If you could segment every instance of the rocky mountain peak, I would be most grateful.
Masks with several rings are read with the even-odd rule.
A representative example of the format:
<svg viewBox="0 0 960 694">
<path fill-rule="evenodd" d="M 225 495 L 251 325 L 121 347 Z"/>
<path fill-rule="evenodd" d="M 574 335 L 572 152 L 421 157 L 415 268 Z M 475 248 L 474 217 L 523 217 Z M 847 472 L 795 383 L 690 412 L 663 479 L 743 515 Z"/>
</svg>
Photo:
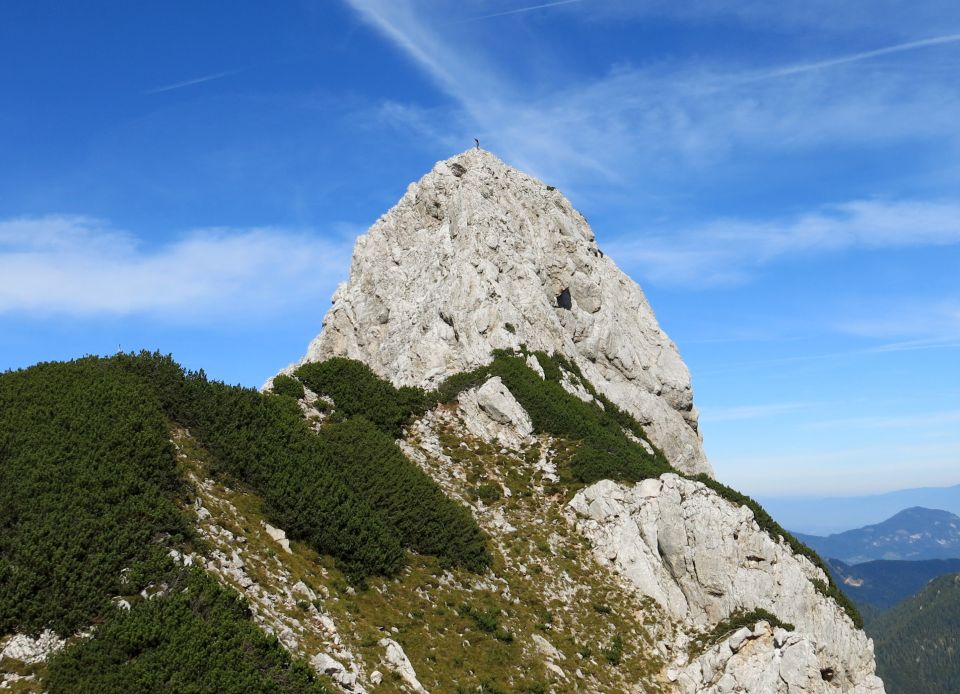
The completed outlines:
<svg viewBox="0 0 960 694">
<path fill-rule="evenodd" d="M 489 363 L 493 350 L 525 347 L 564 355 L 575 362 L 589 381 L 611 400 L 635 416 L 675 467 L 685 472 L 711 472 L 700 442 L 689 374 L 673 343 L 660 327 L 641 289 L 600 250 L 586 220 L 558 190 L 509 166 L 485 150 L 472 149 L 438 163 L 356 242 L 349 280 L 338 288 L 320 334 L 313 340 L 300 363 L 344 356 L 362 361 L 396 385 L 433 386 L 449 375 Z"/>
</svg>

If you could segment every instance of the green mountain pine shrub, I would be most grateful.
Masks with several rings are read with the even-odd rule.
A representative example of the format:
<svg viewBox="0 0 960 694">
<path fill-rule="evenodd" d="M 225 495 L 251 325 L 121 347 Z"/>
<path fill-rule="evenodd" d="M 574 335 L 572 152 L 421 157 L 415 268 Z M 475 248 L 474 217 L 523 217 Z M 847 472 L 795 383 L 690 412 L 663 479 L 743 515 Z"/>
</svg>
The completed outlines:
<svg viewBox="0 0 960 694">
<path fill-rule="evenodd" d="M 304 386 L 301 382 L 294 378 L 285 374 L 280 374 L 274 377 L 272 384 L 271 391 L 275 394 L 298 399 L 303 398 L 305 394 Z"/>
<path fill-rule="evenodd" d="M 296 376 L 314 392 L 332 398 L 341 417 L 345 419 L 362 416 L 393 438 L 399 436 L 403 426 L 412 415 L 425 411 L 430 404 L 423 389 L 407 387 L 397 388 L 379 377 L 364 363 L 344 358 L 332 358 L 323 362 L 306 363 L 297 369 Z"/>
<path fill-rule="evenodd" d="M 179 571 L 174 577 L 165 596 L 135 603 L 129 611 L 115 609 L 88 639 L 80 641 L 51 658 L 46 688 L 52 694 L 111 694 L 176 692 L 180 694 L 246 694 L 250 692 L 272 692 L 278 694 L 329 694 L 332 690 L 320 682 L 305 663 L 295 661 L 275 637 L 264 634 L 253 622 L 245 602 L 233 591 L 220 587 L 216 580 L 199 569 Z"/>
<path fill-rule="evenodd" d="M 334 397 L 340 422 L 326 424 L 318 434 L 308 429 L 294 400 L 266 396 L 254 390 L 208 381 L 203 373 L 187 374 L 170 358 L 155 353 L 114 357 L 125 368 L 140 374 L 156 386 L 170 418 L 189 428 L 227 473 L 251 485 L 264 498 L 268 514 L 292 539 L 305 541 L 320 553 L 333 555 L 354 581 L 376 574 L 393 575 L 403 566 L 403 547 L 437 556 L 446 564 L 483 570 L 490 562 L 483 533 L 466 510 L 447 497 L 437 485 L 404 456 L 391 437 L 414 410 L 423 411 L 424 393 L 415 389 L 396 389 L 375 377 L 366 366 L 346 359 L 320 364 L 325 369 L 298 369 L 298 375 L 313 391 Z"/>
<path fill-rule="evenodd" d="M 94 622 L 111 609 L 111 595 L 135 593 L 151 581 L 156 568 L 165 565 L 164 537 L 179 541 L 189 534 L 189 525 L 174 501 L 181 490 L 166 419 L 151 389 L 139 379 L 95 358 L 71 362 L 40 364 L 29 369 L 0 374 L 0 633 L 37 632 L 47 627 L 67 635 Z M 135 568 L 121 581 L 121 570 Z"/>
</svg>

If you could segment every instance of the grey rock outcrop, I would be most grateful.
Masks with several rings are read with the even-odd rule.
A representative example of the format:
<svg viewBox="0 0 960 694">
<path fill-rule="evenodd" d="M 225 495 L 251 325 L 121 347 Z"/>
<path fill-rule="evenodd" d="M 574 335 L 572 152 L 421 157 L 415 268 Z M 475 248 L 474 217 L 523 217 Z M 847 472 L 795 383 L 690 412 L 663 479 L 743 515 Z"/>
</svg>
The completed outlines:
<svg viewBox="0 0 960 694">
<path fill-rule="evenodd" d="M 60 638 L 52 630 L 45 630 L 35 637 L 24 634 L 16 634 L 9 639 L 0 650 L 0 660 L 7 658 L 21 662 L 29 665 L 41 662 L 64 647 L 66 641 Z"/>
<path fill-rule="evenodd" d="M 384 649 L 384 659 L 388 667 L 395 672 L 408 687 L 419 694 L 428 694 L 427 690 L 421 684 L 411 663 L 400 644 L 393 640 L 388 638 L 384 638 L 379 641 L 379 645 Z"/>
<path fill-rule="evenodd" d="M 796 555 L 784 541 L 776 541 L 756 524 L 751 509 L 727 501 L 701 483 L 670 473 L 632 485 L 602 481 L 580 491 L 568 505 L 579 531 L 591 541 L 596 560 L 613 568 L 641 593 L 654 599 L 673 617 L 695 628 L 708 628 L 737 612 L 762 608 L 795 625 L 797 632 L 809 642 L 818 663 L 817 671 L 831 672 L 832 686 L 853 692 L 883 692 L 882 684 L 876 677 L 872 643 L 833 600 L 818 592 L 813 581 L 827 582 L 825 574 L 805 557 Z"/>
<path fill-rule="evenodd" d="M 676 674 L 676 690 L 682 694 L 728 694 L 736 692 L 759 694 L 832 694 L 839 691 L 832 671 L 821 667 L 817 643 L 801 634 L 772 628 L 767 622 L 759 622 L 753 630 L 744 628 L 707 650 Z M 884 691 L 882 685 L 876 677 L 865 677 L 864 681 L 839 689 L 852 694 L 873 694 Z"/>
<path fill-rule="evenodd" d="M 599 250 L 588 223 L 557 190 L 512 168 L 484 150 L 471 150 L 438 163 L 356 242 L 349 281 L 338 288 L 320 334 L 312 341 L 301 363 L 343 356 L 359 360 L 396 385 L 434 386 L 446 377 L 490 362 L 493 349 L 520 347 L 561 353 L 575 362 L 590 382 L 614 402 L 635 416 L 675 467 L 686 472 L 711 472 L 701 445 L 688 370 L 670 339 L 661 329 L 640 287 Z"/>
<path fill-rule="evenodd" d="M 461 414 L 468 429 L 472 434 L 486 441 L 517 449 L 525 442 L 529 441 L 533 432 L 533 426 L 529 416 L 506 387 L 499 377 L 491 377 L 482 386 L 463 392 L 458 398 Z"/>
</svg>

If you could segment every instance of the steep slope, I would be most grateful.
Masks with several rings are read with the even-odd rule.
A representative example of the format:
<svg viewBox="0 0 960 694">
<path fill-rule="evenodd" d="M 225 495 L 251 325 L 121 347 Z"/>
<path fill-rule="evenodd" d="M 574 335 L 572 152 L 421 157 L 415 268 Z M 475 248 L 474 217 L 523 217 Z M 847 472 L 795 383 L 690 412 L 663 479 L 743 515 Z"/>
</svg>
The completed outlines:
<svg viewBox="0 0 960 694">
<path fill-rule="evenodd" d="M 848 565 L 838 560 L 830 559 L 828 563 L 830 570 L 845 593 L 859 606 L 868 605 L 881 610 L 887 609 L 918 592 L 934 578 L 947 574 L 960 572 L 960 559 L 937 559 L 913 561 L 878 560 L 852 565 Z"/>
<path fill-rule="evenodd" d="M 906 600 L 880 616 L 869 628 L 876 641 L 878 670 L 885 680 L 889 694 L 937 694 L 960 691 L 960 590 L 960 575 L 953 574 L 936 578 L 919 594 Z"/>
<path fill-rule="evenodd" d="M 67 363 L 44 363 L 26 370 L 0 374 L 0 689 L 58 694 L 70 692 L 211 691 L 239 694 L 252 691 L 316 694 L 330 692 L 309 669 L 254 625 L 244 602 L 199 570 L 170 560 L 192 550 L 198 538 L 182 508 L 189 490 L 181 476 L 161 403 L 150 384 L 108 360 L 89 358 Z"/>
<path fill-rule="evenodd" d="M 623 590 L 652 600 L 648 610 L 668 623 L 666 682 L 677 691 L 729 691 L 732 686 L 767 692 L 832 691 L 883 692 L 883 685 L 874 675 L 872 644 L 858 627 L 854 610 L 839 606 L 840 595 L 818 558 L 788 535 L 756 504 L 711 479 L 698 436 L 688 373 L 675 349 L 657 325 L 640 289 L 601 253 L 584 219 L 553 189 L 510 168 L 486 152 L 472 150 L 438 164 L 357 242 L 349 281 L 338 289 L 321 331 L 299 364 L 288 369 L 337 408 L 353 398 L 348 385 L 331 383 L 332 369 L 324 367 L 342 356 L 358 360 L 397 386 L 440 387 L 465 429 L 508 454 L 512 447 L 522 452 L 532 436 L 569 437 L 573 454 L 541 458 L 538 465 L 565 500 L 564 519 L 587 541 L 597 563 L 619 576 Z M 579 474 L 574 463 L 586 446 L 609 456 L 612 439 L 600 444 L 568 414 L 542 412 L 545 392 L 531 399 L 531 378 L 564 385 L 548 397 L 571 393 L 602 413 L 621 407 L 643 425 L 635 433 L 624 419 L 612 424 L 654 459 L 661 449 L 672 469 L 604 463 L 601 477 Z M 455 496 L 467 500 L 452 457 L 433 443 L 424 451 L 408 438 L 407 453 Z M 751 621 L 751 638 L 704 651 L 688 647 L 708 632 L 726 638 L 723 625 Z M 444 411 L 441 405 L 408 428 L 435 443 Z M 521 376 L 504 361 L 524 362 L 530 375 Z M 785 633 L 761 614 L 793 623 Z M 728 658 L 748 641 L 750 658 Z M 314 365 L 326 372 L 326 380 L 311 377 Z M 601 417 L 592 426 L 609 432 Z"/>
<path fill-rule="evenodd" d="M 917 507 L 902 510 L 890 518 L 880 523 L 823 537 L 811 535 L 797 534 L 798 538 L 824 556 L 838 559 L 851 565 L 878 559 L 901 560 L 945 559 L 960 557 L 960 517 L 947 511 Z"/>
<path fill-rule="evenodd" d="M 0 375 L 0 475 L 7 504 L 0 506 L 0 655 L 1 687 L 57 692 L 197 691 L 555 693 L 750 692 L 768 694 L 882 694 L 871 646 L 816 555 L 785 532 L 757 503 L 713 479 L 700 449 L 686 369 L 653 319 L 639 289 L 598 252 L 583 221 L 556 192 L 477 151 L 438 165 L 358 246 L 352 274 L 313 347 L 319 352 L 260 392 L 211 381 L 159 354 L 119 355 Z M 89 376 L 79 389 L 33 377 L 79 370 Z M 28 594 L 17 577 L 33 574 Z M 100 562 L 102 548 L 122 553 Z M 46 484 L 66 479 L 76 490 Z"/>
<path fill-rule="evenodd" d="M 448 376 L 488 363 L 495 349 L 527 348 L 566 355 L 599 391 L 639 420 L 652 440 L 679 471 L 711 473 L 698 432 L 689 374 L 673 343 L 660 328 L 640 288 L 601 252 L 585 219 L 554 188 L 512 169 L 488 152 L 476 148 L 437 164 L 356 242 L 349 281 L 338 289 L 321 331 L 300 363 L 322 361 L 339 355 L 359 360 L 396 385 L 434 386 Z"/>
</svg>

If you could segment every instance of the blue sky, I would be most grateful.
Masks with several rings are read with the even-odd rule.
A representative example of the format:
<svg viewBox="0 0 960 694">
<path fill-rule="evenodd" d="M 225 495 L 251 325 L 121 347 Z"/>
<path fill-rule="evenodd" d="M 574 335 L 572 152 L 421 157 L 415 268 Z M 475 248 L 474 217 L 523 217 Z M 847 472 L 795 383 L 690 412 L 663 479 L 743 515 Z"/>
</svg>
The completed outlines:
<svg viewBox="0 0 960 694">
<path fill-rule="evenodd" d="M 301 354 L 322 320 L 335 285 L 345 277 L 352 241 L 436 161 L 468 147 L 475 136 L 502 159 L 561 188 L 590 221 L 603 248 L 641 284 L 692 371 L 707 449 L 721 479 L 753 494 L 846 494 L 960 482 L 960 5 L 945 1 L 669 2 L 604 0 L 532 1 L 333 0 L 266 4 L 249 2 L 83 3 L 14 0 L 0 5 L 0 369 L 122 349 L 157 348 L 226 381 L 255 385 Z"/>
</svg>

